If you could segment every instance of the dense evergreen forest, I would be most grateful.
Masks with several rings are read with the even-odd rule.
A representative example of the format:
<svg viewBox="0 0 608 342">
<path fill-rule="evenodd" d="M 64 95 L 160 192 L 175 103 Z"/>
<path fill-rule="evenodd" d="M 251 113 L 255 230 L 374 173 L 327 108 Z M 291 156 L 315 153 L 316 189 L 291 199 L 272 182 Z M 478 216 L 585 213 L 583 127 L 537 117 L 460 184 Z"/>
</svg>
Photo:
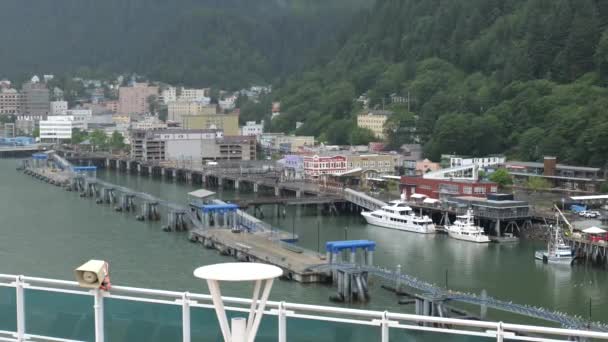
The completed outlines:
<svg viewBox="0 0 608 342">
<path fill-rule="evenodd" d="M 313 134 L 330 143 L 364 143 L 371 139 L 368 131 L 356 129 L 355 118 L 362 108 L 354 99 L 367 92 L 371 107 L 396 111 L 386 126 L 390 145 L 393 149 L 404 143 L 419 141 L 430 158 L 437 159 L 440 153 L 485 154 L 506 152 L 512 158 L 535 161 L 548 154 L 558 156 L 562 162 L 606 166 L 608 151 L 608 0 L 183 0 L 61 0 L 29 2 L 6 0 L 0 2 L 0 69 L 5 76 L 47 72 L 58 73 L 86 72 L 103 75 L 119 72 L 136 72 L 167 83 L 235 88 L 259 82 L 273 82 L 275 92 L 257 103 L 240 100 L 242 120 L 268 118 L 271 100 L 280 100 L 283 114 L 271 122 L 271 130 L 294 132 L 296 120 L 304 123 L 296 133 Z M 391 93 L 410 98 L 410 104 L 392 104 L 389 99 Z"/>
<path fill-rule="evenodd" d="M 338 33 L 345 30 L 356 11 L 370 4 L 369 0 L 142 0 L 63 0 L 41 1 L 2 0 L 0 4 L 0 76 L 17 78 L 35 73 L 73 73 L 106 76 L 116 73 L 133 72 L 174 84 L 236 88 L 255 83 L 268 83 L 279 77 L 298 71 L 310 63 L 319 63 L 337 48 Z"/>
<path fill-rule="evenodd" d="M 414 141 L 423 142 L 427 156 L 437 159 L 441 153 L 457 153 L 479 155 L 507 152 L 511 157 L 537 161 L 543 155 L 557 155 L 562 162 L 605 166 L 608 157 L 608 0 L 383 0 L 360 16 L 351 33 L 333 59 L 324 65 L 296 75 L 284 82 L 272 96 L 281 100 L 284 114 L 271 124 L 275 130 L 294 130 L 294 121 L 304 122 L 298 133 L 320 135 L 331 143 L 361 142 L 361 135 L 355 128 L 355 115 L 361 111 L 360 105 L 352 100 L 367 91 L 373 107 L 392 108 L 396 113 L 387 125 L 391 147 Z M 403 104 L 390 106 L 388 96 L 394 93 L 410 98 L 410 110 Z"/>
</svg>

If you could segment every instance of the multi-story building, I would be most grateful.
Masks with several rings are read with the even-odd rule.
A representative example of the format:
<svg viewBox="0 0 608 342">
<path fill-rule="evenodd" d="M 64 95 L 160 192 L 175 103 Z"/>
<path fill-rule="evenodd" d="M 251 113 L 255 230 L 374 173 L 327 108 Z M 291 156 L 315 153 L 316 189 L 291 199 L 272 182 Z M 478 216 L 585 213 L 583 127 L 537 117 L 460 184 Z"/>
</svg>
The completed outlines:
<svg viewBox="0 0 608 342">
<path fill-rule="evenodd" d="M 50 94 L 48 89 L 44 83 L 40 83 L 26 82 L 22 88 L 22 112 L 23 114 L 46 117 L 50 111 Z"/>
<path fill-rule="evenodd" d="M 514 161 L 504 162 L 501 166 L 507 169 L 512 177 L 515 184 L 525 184 L 530 178 L 537 177 L 546 179 L 552 187 L 560 190 L 571 191 L 595 192 L 599 191 L 600 186 L 605 180 L 600 168 L 577 166 L 558 164 L 556 157 L 546 156 L 542 163 L 538 162 L 528 162 Z"/>
<path fill-rule="evenodd" d="M 348 170 L 347 165 L 347 158 L 342 155 L 315 155 L 311 156 L 303 156 L 304 173 L 306 177 L 316 178 L 323 175 L 328 174 L 335 174 L 345 172 Z"/>
<path fill-rule="evenodd" d="M 240 136 L 223 136 L 222 132 L 217 130 L 205 130 L 166 129 L 164 130 L 132 130 L 131 135 L 131 156 L 136 159 L 146 160 L 173 161 L 187 161 L 195 164 L 199 164 L 206 160 L 256 160 L 256 153 L 255 138 Z"/>
<path fill-rule="evenodd" d="M 441 155 L 441 165 L 444 167 L 455 167 L 471 165 L 476 165 L 480 168 L 485 168 L 495 166 L 499 164 L 503 164 L 506 160 L 505 156 L 500 156 L 474 157 L 466 157 L 447 154 L 449 155 Z"/>
<path fill-rule="evenodd" d="M 257 136 L 263 133 L 264 127 L 264 120 L 260 120 L 262 121 L 258 124 L 254 121 L 247 121 L 245 125 L 241 127 L 240 134 L 244 136 Z"/>
<path fill-rule="evenodd" d="M 429 179 L 422 177 L 401 176 L 401 184 L 402 192 L 408 199 L 414 194 L 422 194 L 430 198 L 437 199 L 444 199 L 450 197 L 462 196 L 485 197 L 489 194 L 498 193 L 498 186 L 496 183 L 485 181 L 462 180 L 442 179 Z"/>
<path fill-rule="evenodd" d="M 219 101 L 219 103 L 218 103 L 220 108 L 225 111 L 229 111 L 235 108 L 236 101 L 237 97 L 235 96 L 229 96 Z"/>
<path fill-rule="evenodd" d="M 68 109 L 68 105 L 67 101 L 54 101 L 50 102 L 50 115 L 66 115 L 66 113 Z"/>
<path fill-rule="evenodd" d="M 172 102 L 180 101 L 181 102 L 187 102 L 196 101 L 205 103 L 208 105 L 210 102 L 210 98 L 208 97 L 209 89 L 207 88 L 198 89 L 184 88 L 178 88 L 170 86 L 169 87 L 163 88 L 160 95 L 160 101 L 167 105 Z"/>
<path fill-rule="evenodd" d="M 391 111 L 379 110 L 372 110 L 357 116 L 357 123 L 358 127 L 368 129 L 372 131 L 376 137 L 383 140 L 385 136 L 384 131 L 384 126 L 389 117 L 393 114 Z"/>
<path fill-rule="evenodd" d="M 119 88 L 119 97 L 118 112 L 125 115 L 138 114 L 144 115 L 149 112 L 149 103 L 148 98 L 153 95 L 158 96 L 158 86 L 150 86 L 145 83 L 134 83 L 132 86 Z"/>
<path fill-rule="evenodd" d="M 9 115 L 20 114 L 22 107 L 22 94 L 16 90 L 12 88 L 6 88 L 2 87 L 4 88 L 0 88 L 0 115 Z"/>
<path fill-rule="evenodd" d="M 346 154 L 347 164 L 347 170 L 350 170 L 360 168 L 363 170 L 374 170 L 380 173 L 384 173 L 393 174 L 395 170 L 395 157 L 391 155 L 387 154 Z"/>
<path fill-rule="evenodd" d="M 54 142 L 71 139 L 72 137 L 72 129 L 76 127 L 73 116 L 65 115 L 60 116 L 50 116 L 45 120 L 40 120 L 40 140 L 44 142 Z"/>
<path fill-rule="evenodd" d="M 184 116 L 203 115 L 215 115 L 217 111 L 215 105 L 204 104 L 206 102 L 194 101 L 177 101 L 168 103 L 168 120 L 175 122 L 182 123 Z"/>
<path fill-rule="evenodd" d="M 283 152 L 284 153 L 293 153 L 298 152 L 302 148 L 307 147 L 311 147 L 315 145 L 315 140 L 314 136 L 300 136 L 290 135 L 286 136 L 284 135 L 282 136 L 277 136 L 274 142 L 274 150 Z"/>
<path fill-rule="evenodd" d="M 45 118 L 41 115 L 18 115 L 16 121 L 16 129 L 24 134 L 29 135 L 33 134 L 36 127 L 39 127 L 39 122 Z"/>
<path fill-rule="evenodd" d="M 237 113 L 225 114 L 217 114 L 190 115 L 186 115 L 182 116 L 182 127 L 185 129 L 215 129 L 222 130 L 226 136 L 237 136 L 240 132 L 238 124 L 239 116 Z"/>
<path fill-rule="evenodd" d="M 260 144 L 262 148 L 270 150 L 274 148 L 276 144 L 276 140 L 280 137 L 284 137 L 286 135 L 283 133 L 263 133 L 259 135 L 258 134 L 257 139 L 258 143 Z"/>
<path fill-rule="evenodd" d="M 101 103 L 101 105 L 105 107 L 107 111 L 112 113 L 116 113 L 118 112 L 119 102 L 115 100 L 107 100 Z"/>
</svg>

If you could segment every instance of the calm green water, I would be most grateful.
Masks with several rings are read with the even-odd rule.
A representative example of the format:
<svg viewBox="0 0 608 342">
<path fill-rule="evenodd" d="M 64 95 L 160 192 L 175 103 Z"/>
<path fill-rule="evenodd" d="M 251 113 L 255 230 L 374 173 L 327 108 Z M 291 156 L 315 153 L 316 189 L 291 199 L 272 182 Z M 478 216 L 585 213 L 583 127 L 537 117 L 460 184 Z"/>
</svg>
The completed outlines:
<svg viewBox="0 0 608 342">
<path fill-rule="evenodd" d="M 72 279 L 74 267 L 91 258 L 101 258 L 111 262 L 112 283 L 139 287 L 207 292 L 206 285 L 192 277 L 192 270 L 201 265 L 233 260 L 187 241 L 187 234 L 162 232 L 159 223 L 136 222 L 132 214 L 120 214 L 89 199 L 81 199 L 75 194 L 33 179 L 15 171 L 16 160 L 0 159 L 0 273 L 6 273 Z M 443 285 L 447 269 L 449 288 L 478 293 L 485 289 L 491 296 L 519 303 L 525 303 L 587 317 L 590 297 L 594 320 L 608 321 L 608 298 L 605 291 L 608 281 L 608 272 L 582 266 L 560 267 L 538 264 L 533 259 L 533 251 L 541 246 L 537 243 L 523 241 L 517 245 L 478 245 L 450 239 L 443 235 L 425 236 L 369 226 L 357 216 L 318 217 L 315 209 L 302 209 L 294 221 L 295 207 L 284 220 L 274 217 L 272 207 L 267 207 L 265 220 L 288 231 L 295 229 L 302 246 L 315 250 L 319 241 L 344 239 L 346 226 L 348 239 L 370 239 L 378 242 L 375 263 L 392 269 L 399 263 L 404 271 L 428 281 Z M 101 171 L 98 177 L 174 201 L 185 202 L 185 194 L 195 188 L 186 185 L 163 182 L 145 177 Z M 326 285 L 304 285 L 283 281 L 276 283 L 270 299 L 329 305 L 327 298 L 335 291 Z M 372 301 L 355 307 L 406 312 L 411 312 L 411 307 L 397 305 L 395 296 L 381 289 L 376 280 L 372 285 Z M 226 295 L 249 296 L 249 287 L 235 285 L 222 288 Z M 490 311 L 490 319 L 522 320 L 509 315 Z M 228 201 L 236 196 L 252 196 L 224 191 L 221 196 Z"/>
</svg>

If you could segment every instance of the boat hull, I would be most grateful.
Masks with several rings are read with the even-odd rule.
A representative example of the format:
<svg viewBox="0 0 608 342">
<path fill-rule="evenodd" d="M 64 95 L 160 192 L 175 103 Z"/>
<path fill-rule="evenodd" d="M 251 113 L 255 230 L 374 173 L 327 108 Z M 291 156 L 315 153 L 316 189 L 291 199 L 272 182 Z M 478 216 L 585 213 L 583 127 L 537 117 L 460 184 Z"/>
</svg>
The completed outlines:
<svg viewBox="0 0 608 342">
<path fill-rule="evenodd" d="M 488 243 L 492 241 L 485 235 L 469 236 L 471 235 L 463 235 L 456 232 L 450 231 L 448 228 L 448 235 L 452 238 L 460 240 L 465 241 L 476 243 Z"/>
<path fill-rule="evenodd" d="M 367 223 L 373 225 L 381 227 L 399 230 L 418 233 L 425 234 L 432 234 L 436 232 L 434 224 L 428 224 L 423 226 L 409 225 L 396 223 L 377 218 L 371 215 L 371 212 L 362 212 L 361 215 L 366 219 Z"/>
<path fill-rule="evenodd" d="M 546 263 L 555 264 L 570 265 L 575 257 L 569 256 L 563 256 L 559 257 L 555 256 L 549 256 L 547 252 L 545 251 L 536 251 L 535 254 L 535 259 L 540 260 Z"/>
</svg>

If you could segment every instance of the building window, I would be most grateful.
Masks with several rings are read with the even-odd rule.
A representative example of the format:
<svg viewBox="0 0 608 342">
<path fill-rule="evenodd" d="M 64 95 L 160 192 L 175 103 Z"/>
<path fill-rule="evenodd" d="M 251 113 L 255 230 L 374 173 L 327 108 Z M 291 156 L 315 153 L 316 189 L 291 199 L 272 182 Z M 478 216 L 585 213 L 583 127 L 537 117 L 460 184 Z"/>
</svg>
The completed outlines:
<svg viewBox="0 0 608 342">
<path fill-rule="evenodd" d="M 472 194 L 472 187 L 470 186 L 464 186 L 463 189 L 463 194 L 470 194 L 468 195 Z"/>
<path fill-rule="evenodd" d="M 498 192 L 497 187 L 498 186 L 491 186 L 490 192 L 493 193 L 494 193 Z"/>
<path fill-rule="evenodd" d="M 485 194 L 486 190 L 485 187 L 475 187 L 474 190 L 475 194 Z"/>
</svg>

